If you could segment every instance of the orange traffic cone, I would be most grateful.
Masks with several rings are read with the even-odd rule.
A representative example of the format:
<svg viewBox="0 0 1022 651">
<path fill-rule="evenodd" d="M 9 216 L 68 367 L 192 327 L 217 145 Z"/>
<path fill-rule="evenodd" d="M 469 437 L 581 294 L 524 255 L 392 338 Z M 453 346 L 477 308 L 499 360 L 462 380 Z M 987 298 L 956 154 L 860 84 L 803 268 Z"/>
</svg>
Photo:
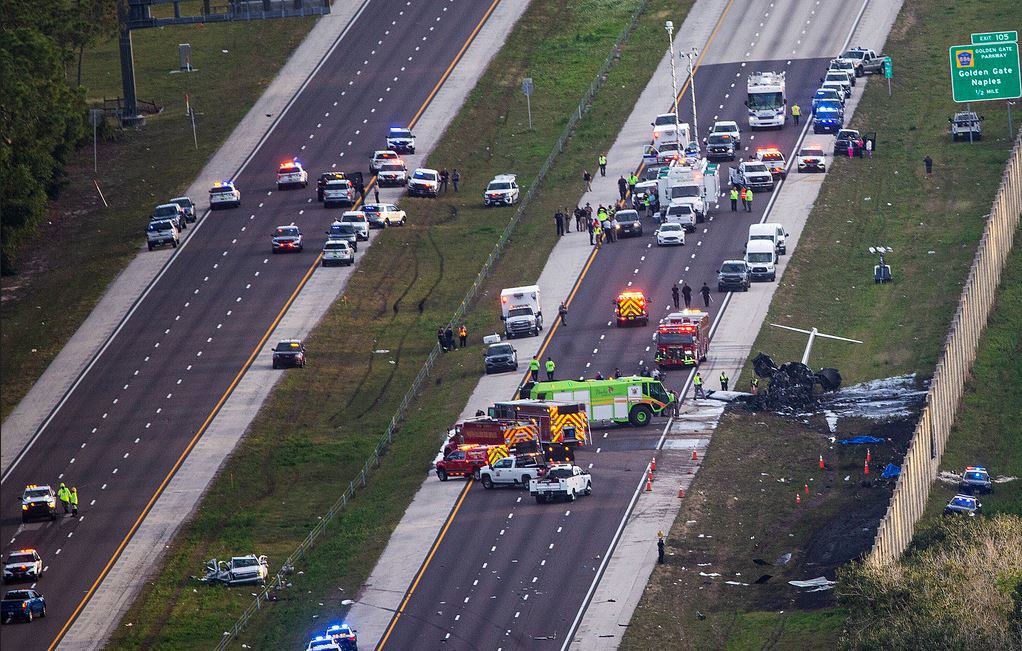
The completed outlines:
<svg viewBox="0 0 1022 651">
<path fill-rule="evenodd" d="M 804 489 L 805 494 L 809 495 L 809 489 L 808 484 L 805 484 Z"/>
<path fill-rule="evenodd" d="M 651 479 L 647 479 L 645 490 L 647 492 L 652 492 L 653 488 L 652 480 Z"/>
<path fill-rule="evenodd" d="M 870 472 L 869 467 L 869 461 L 867 460 L 864 464 L 864 474 L 868 476 Z"/>
<path fill-rule="evenodd" d="M 684 498 L 685 496 L 685 491 L 683 488 L 679 488 L 678 493 L 678 497 L 680 498 Z"/>
<path fill-rule="evenodd" d="M 657 466 L 655 457 L 653 457 L 651 463 L 651 471 L 655 472 L 657 470 Z"/>
<path fill-rule="evenodd" d="M 869 449 L 867 448 L 866 462 L 869 463 L 871 462 L 871 454 Z"/>
<path fill-rule="evenodd" d="M 801 504 L 801 498 L 799 494 L 797 492 L 796 495 L 796 503 L 797 505 Z"/>
<path fill-rule="evenodd" d="M 694 448 L 692 452 L 691 460 L 695 461 L 698 460 L 698 455 L 696 450 Z"/>
<path fill-rule="evenodd" d="M 653 474 L 651 470 L 647 472 L 647 482 L 652 482 L 653 480 Z"/>
<path fill-rule="evenodd" d="M 819 468 L 821 469 L 825 469 L 825 466 L 824 461 L 822 455 L 820 455 L 819 458 Z"/>
</svg>

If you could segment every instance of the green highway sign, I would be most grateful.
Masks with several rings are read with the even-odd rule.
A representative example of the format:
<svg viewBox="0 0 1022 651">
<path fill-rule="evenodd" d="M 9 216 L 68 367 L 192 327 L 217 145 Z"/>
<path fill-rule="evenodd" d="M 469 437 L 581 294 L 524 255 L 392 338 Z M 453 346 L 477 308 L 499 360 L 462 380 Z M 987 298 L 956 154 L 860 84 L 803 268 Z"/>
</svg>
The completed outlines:
<svg viewBox="0 0 1022 651">
<path fill-rule="evenodd" d="M 961 103 L 977 101 L 1004 100 L 1019 98 L 1022 94 L 1022 80 L 1020 76 L 1018 42 L 999 42 L 985 45 L 958 45 L 949 47 L 949 58 L 953 101 Z"/>
<path fill-rule="evenodd" d="M 890 56 L 885 56 L 883 64 L 884 77 L 887 79 L 891 79 L 893 76 L 893 67 L 892 60 Z"/>
<path fill-rule="evenodd" d="M 973 33 L 971 36 L 971 42 L 973 45 L 980 44 L 1018 42 L 1018 31 L 1003 31 L 1001 32 Z"/>
</svg>

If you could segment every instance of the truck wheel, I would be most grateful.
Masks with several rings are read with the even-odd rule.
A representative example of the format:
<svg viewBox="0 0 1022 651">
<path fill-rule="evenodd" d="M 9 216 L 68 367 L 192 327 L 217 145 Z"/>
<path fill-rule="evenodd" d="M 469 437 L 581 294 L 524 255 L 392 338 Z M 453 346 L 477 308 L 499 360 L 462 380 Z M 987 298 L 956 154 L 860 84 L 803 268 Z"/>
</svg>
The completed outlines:
<svg viewBox="0 0 1022 651">
<path fill-rule="evenodd" d="M 526 489 L 530 488 L 529 487 L 529 482 L 532 481 L 532 477 L 531 477 L 527 475 L 522 475 L 522 487 Z"/>
<path fill-rule="evenodd" d="M 592 491 L 591 482 L 587 483 L 587 484 L 584 492 L 586 496 L 592 495 Z"/>
<path fill-rule="evenodd" d="M 33 620 L 33 615 L 31 609 L 29 609 L 26 616 L 26 621 L 30 624 Z"/>
<path fill-rule="evenodd" d="M 482 484 L 485 489 L 491 489 L 493 486 L 493 481 L 489 475 L 484 475 L 481 480 Z"/>
<path fill-rule="evenodd" d="M 153 244 L 149 243 L 148 246 L 148 250 L 153 252 L 154 248 Z"/>
<path fill-rule="evenodd" d="M 41 610 L 40 615 L 41 618 L 45 618 L 46 616 L 46 609 L 45 605 L 44 605 Z"/>
<path fill-rule="evenodd" d="M 575 489 L 571 489 L 568 494 L 567 500 L 570 502 L 574 502 L 576 499 L 576 494 L 574 490 Z"/>
<path fill-rule="evenodd" d="M 437 475 L 440 481 L 447 481 L 448 477 L 447 473 L 444 469 L 440 468 L 438 469 L 437 470 Z"/>
<path fill-rule="evenodd" d="M 543 495 L 539 495 L 539 494 L 535 496 L 535 500 L 537 504 L 542 504 L 547 502 L 546 497 Z"/>
<path fill-rule="evenodd" d="M 629 415 L 629 422 L 632 426 L 637 427 L 648 425 L 652 418 L 652 409 L 647 405 L 643 404 L 634 406 Z"/>
</svg>

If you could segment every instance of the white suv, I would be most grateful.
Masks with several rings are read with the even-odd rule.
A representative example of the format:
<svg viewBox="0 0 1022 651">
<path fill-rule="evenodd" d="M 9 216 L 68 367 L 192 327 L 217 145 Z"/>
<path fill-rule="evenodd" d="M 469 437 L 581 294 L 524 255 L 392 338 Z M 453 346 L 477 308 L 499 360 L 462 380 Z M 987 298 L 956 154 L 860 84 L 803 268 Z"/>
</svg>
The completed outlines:
<svg viewBox="0 0 1022 651">
<path fill-rule="evenodd" d="M 354 262 L 354 252 L 347 242 L 343 240 L 332 239 L 326 241 L 323 248 L 322 263 L 323 266 L 330 266 L 338 264 L 346 266 L 351 266 Z"/>
<path fill-rule="evenodd" d="M 511 205 L 518 202 L 520 194 L 519 187 L 516 180 L 516 175 L 512 174 L 502 174 L 496 176 L 488 185 L 484 193 L 484 204 L 486 207 L 500 205 Z"/>
<path fill-rule="evenodd" d="M 347 211 L 343 213 L 339 221 L 343 223 L 350 223 L 355 229 L 358 239 L 365 241 L 369 241 L 369 226 L 368 219 L 365 213 L 359 209 L 355 211 Z"/>
<path fill-rule="evenodd" d="M 209 201 L 211 210 L 229 207 L 239 207 L 241 203 L 241 194 L 231 180 L 229 180 L 215 182 L 209 191 Z"/>
<path fill-rule="evenodd" d="M 424 168 L 418 168 L 413 173 L 408 183 L 407 187 L 409 196 L 418 196 L 437 197 L 439 193 L 439 174 L 436 170 Z"/>
<path fill-rule="evenodd" d="M 180 239 L 180 231 L 176 225 L 169 219 L 151 221 L 147 226 L 146 233 L 148 250 L 151 251 L 157 246 L 169 245 L 175 248 L 177 247 Z"/>
</svg>

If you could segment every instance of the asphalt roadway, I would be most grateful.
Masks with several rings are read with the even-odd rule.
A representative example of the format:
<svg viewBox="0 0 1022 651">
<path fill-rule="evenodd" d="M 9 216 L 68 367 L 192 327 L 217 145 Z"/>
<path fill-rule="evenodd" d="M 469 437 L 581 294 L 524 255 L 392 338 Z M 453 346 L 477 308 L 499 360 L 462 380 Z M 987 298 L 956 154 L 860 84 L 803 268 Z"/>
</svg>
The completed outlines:
<svg viewBox="0 0 1022 651">
<path fill-rule="evenodd" d="M 446 534 L 435 544 L 377 649 L 565 649 L 588 591 L 628 509 L 665 426 L 659 418 L 647 428 L 616 426 L 594 430 L 594 444 L 576 455 L 576 464 L 592 469 L 594 493 L 571 504 L 537 504 L 521 490 L 467 487 L 447 523 Z M 581 278 L 571 298 L 568 327 L 554 327 L 540 355 L 557 361 L 557 378 L 593 377 L 598 370 L 608 377 L 618 368 L 625 374 L 637 373 L 643 366 L 652 367 L 654 323 L 673 309 L 671 286 L 684 280 L 693 288 L 693 307 L 704 307 L 698 290 L 704 281 L 713 289 L 707 310 L 715 320 L 728 295 L 716 293 L 716 271 L 723 259 L 742 257 L 749 225 L 762 221 L 772 193 L 755 193 L 752 212 L 732 212 L 724 199 L 682 247 L 658 248 L 653 238 L 654 220 L 645 220 L 643 236 L 605 243 Z M 698 114 L 704 134 L 714 119 L 734 119 L 745 126 L 744 85 L 749 71 L 786 70 L 788 103 L 797 102 L 809 117 L 812 97 L 830 56 L 837 53 L 861 6 L 848 3 L 823 8 L 819 3 L 776 2 L 756 10 L 776 13 L 768 31 L 757 14 L 726 13 L 718 32 L 726 36 L 712 44 L 696 74 Z M 651 303 L 651 325 L 621 329 L 614 326 L 612 300 L 624 289 L 642 289 Z M 790 161 L 803 130 L 789 122 L 783 130 L 742 131 L 743 156 L 751 157 L 757 147 L 777 146 Z M 775 60 L 742 57 L 740 51 L 792 52 L 808 41 L 814 42 L 812 57 Z M 667 387 L 679 391 L 692 371 L 668 372 Z M 691 122 L 691 102 L 687 94 L 681 106 L 682 120 Z M 727 189 L 729 162 L 720 165 L 721 192 Z M 717 388 L 717 378 L 704 378 L 707 388 Z M 650 107 L 650 118 L 660 110 Z M 637 167 L 642 152 L 635 151 Z"/>
<path fill-rule="evenodd" d="M 314 268 L 327 226 L 340 211 L 326 211 L 315 199 L 315 180 L 322 170 L 361 170 L 368 180 L 368 160 L 373 150 L 382 148 L 387 126 L 412 122 L 491 8 L 491 3 L 450 0 L 442 2 L 371 1 L 249 160 L 243 171 L 234 177 L 243 194 L 241 208 L 214 212 L 201 218 L 195 234 L 144 295 L 105 349 L 4 477 L 0 529 L 4 557 L 14 549 L 34 547 L 43 556 L 47 571 L 35 587 L 47 597 L 47 617 L 28 626 L 4 626 L 3 647 L 24 650 L 52 648 L 63 636 L 179 464 L 212 419 L 258 351 L 275 343 L 264 341 Z M 21 524 L 19 513 L 20 489 L 31 483 L 58 485 L 62 481 L 79 488 L 80 516 Z M 295 222 L 306 236 L 304 253 L 271 256 L 269 239 L 274 226 Z M 310 173 L 310 187 L 277 192 L 274 180 L 279 161 L 300 156 Z"/>
</svg>

